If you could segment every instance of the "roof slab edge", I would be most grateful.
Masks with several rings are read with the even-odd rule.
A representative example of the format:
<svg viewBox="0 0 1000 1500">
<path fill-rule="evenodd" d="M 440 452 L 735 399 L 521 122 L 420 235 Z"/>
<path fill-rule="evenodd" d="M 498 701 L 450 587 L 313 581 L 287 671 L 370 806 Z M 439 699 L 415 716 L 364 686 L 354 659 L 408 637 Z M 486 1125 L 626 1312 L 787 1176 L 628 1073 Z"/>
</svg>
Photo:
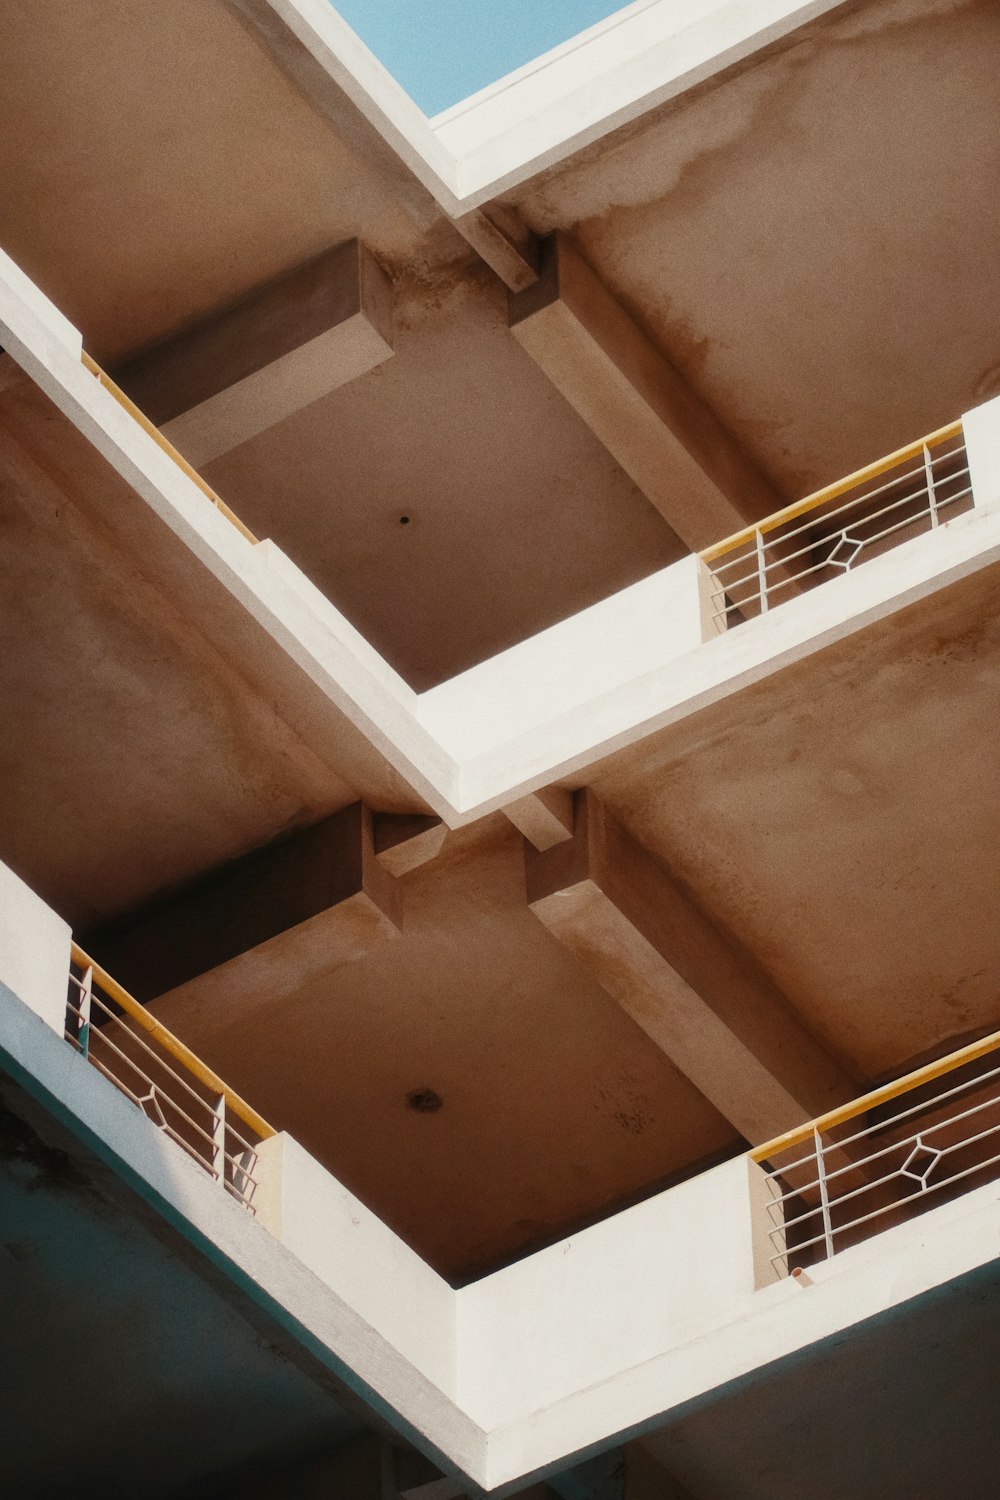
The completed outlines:
<svg viewBox="0 0 1000 1500">
<path fill-rule="evenodd" d="M 844 4 L 843 0 L 759 0 L 751 7 L 742 0 L 688 0 L 681 18 L 675 0 L 637 0 L 573 39 L 429 120 L 326 0 L 262 0 L 332 78 L 451 217 L 471 211 L 659 105 Z M 254 0 L 230 0 L 242 9 Z"/>
</svg>

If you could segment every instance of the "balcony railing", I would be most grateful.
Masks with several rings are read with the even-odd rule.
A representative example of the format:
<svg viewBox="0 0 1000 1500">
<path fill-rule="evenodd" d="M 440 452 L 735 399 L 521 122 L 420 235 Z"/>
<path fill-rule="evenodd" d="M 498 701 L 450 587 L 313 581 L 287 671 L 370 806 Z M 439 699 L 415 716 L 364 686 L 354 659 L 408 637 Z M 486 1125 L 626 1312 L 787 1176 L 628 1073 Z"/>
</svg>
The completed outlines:
<svg viewBox="0 0 1000 1500">
<path fill-rule="evenodd" d="M 765 1168 L 770 1196 L 768 1234 L 772 1243 L 771 1262 L 780 1276 L 821 1260 L 964 1191 L 1000 1176 L 1000 1031 L 753 1150 L 750 1157 Z"/>
<path fill-rule="evenodd" d="M 255 544 L 258 539 L 154 424 L 97 363 L 84 351 L 81 356 L 83 365 L 187 476 L 193 481 L 206 497 L 246 539 Z"/>
<path fill-rule="evenodd" d="M 706 549 L 700 556 L 712 571 L 717 587 L 715 616 L 720 628 L 728 628 L 765 612 L 804 591 L 840 575 L 920 533 L 937 527 L 972 505 L 972 490 L 961 422 L 953 423 Z"/>
<path fill-rule="evenodd" d="M 252 1213 L 256 1185 L 257 1149 L 261 1141 L 275 1134 L 275 1130 L 75 943 L 72 950 L 65 1038 L 151 1120 Z"/>
</svg>

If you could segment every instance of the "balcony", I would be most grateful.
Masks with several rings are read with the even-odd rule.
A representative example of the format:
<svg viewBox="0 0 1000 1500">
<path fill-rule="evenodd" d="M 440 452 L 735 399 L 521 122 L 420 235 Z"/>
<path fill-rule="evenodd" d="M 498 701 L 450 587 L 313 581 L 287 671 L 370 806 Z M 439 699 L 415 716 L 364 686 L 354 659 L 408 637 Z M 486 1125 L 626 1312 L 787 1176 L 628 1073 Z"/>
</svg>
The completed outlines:
<svg viewBox="0 0 1000 1500">
<path fill-rule="evenodd" d="M 188 1048 L 74 943 L 70 969 L 64 1038 L 149 1119 L 252 1214 L 256 1212 L 258 1147 L 277 1132 Z"/>
<path fill-rule="evenodd" d="M 751 1151 L 751 1160 L 765 1168 L 768 1192 L 766 1233 L 771 1246 L 768 1261 L 776 1276 L 801 1275 L 805 1268 L 1000 1176 L 1000 1031 L 979 1040 Z"/>
<path fill-rule="evenodd" d="M 973 506 L 972 484 L 962 425 L 958 420 L 795 503 L 701 552 L 714 580 L 713 620 L 722 631 L 762 614 L 810 589 L 843 575 L 913 537 L 936 528 Z"/>
</svg>

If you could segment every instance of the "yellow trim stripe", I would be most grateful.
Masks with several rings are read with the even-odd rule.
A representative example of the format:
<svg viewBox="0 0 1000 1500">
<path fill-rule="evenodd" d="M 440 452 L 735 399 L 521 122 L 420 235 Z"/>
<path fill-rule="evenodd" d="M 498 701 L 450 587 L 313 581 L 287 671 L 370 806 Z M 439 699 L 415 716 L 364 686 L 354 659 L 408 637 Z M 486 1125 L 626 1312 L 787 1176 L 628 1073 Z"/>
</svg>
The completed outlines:
<svg viewBox="0 0 1000 1500">
<path fill-rule="evenodd" d="M 83 968 L 91 967 L 95 984 L 191 1074 L 215 1093 L 224 1097 L 227 1109 L 253 1129 L 261 1139 L 269 1138 L 278 1132 L 272 1127 L 171 1032 L 157 1020 L 74 941 L 71 948 L 73 962 Z"/>
<path fill-rule="evenodd" d="M 1000 1048 L 1000 1031 L 995 1031 L 980 1040 L 860 1097 L 755 1148 L 749 1154 L 752 1160 L 761 1162 L 813 1138 L 814 1131 L 825 1131 L 847 1122 L 926 1083 L 946 1075 L 964 1064 L 978 1059 Z"/>
<path fill-rule="evenodd" d="M 727 553 L 754 540 L 758 532 L 767 533 L 837 498 L 862 484 L 923 453 L 923 449 L 935 447 L 962 433 L 962 422 L 958 420 L 902 448 L 748 527 L 701 552 L 700 557 L 705 563 L 710 563 Z"/>
<path fill-rule="evenodd" d="M 203 479 L 194 468 L 163 435 L 159 430 L 87 353 L 83 350 L 81 357 L 84 366 L 174 462 L 199 488 L 219 511 L 252 543 L 256 544 L 258 539 Z"/>
</svg>

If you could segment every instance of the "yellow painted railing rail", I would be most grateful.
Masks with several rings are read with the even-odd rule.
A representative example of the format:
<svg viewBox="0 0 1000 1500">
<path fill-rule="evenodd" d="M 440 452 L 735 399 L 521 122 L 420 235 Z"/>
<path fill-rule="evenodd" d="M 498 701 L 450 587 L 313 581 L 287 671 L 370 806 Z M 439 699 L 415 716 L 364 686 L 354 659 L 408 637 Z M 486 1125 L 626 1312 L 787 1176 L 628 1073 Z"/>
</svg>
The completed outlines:
<svg viewBox="0 0 1000 1500">
<path fill-rule="evenodd" d="M 216 1094 L 225 1098 L 227 1108 L 255 1131 L 262 1140 L 278 1133 L 261 1116 L 167 1028 L 158 1021 L 74 941 L 71 949 L 73 962 L 84 969 L 92 969 L 94 983 L 193 1076 Z"/>
<path fill-rule="evenodd" d="M 913 458 L 921 457 L 925 448 L 930 449 L 962 434 L 962 424 L 960 419 L 892 453 L 816 492 L 749 526 L 702 551 L 699 556 L 707 564 L 748 543 L 753 542 L 758 533 L 767 533 L 816 509 Z"/>
<path fill-rule="evenodd" d="M 81 357 L 84 366 L 174 462 L 199 488 L 211 502 L 241 533 L 250 542 L 256 544 L 258 539 L 205 481 L 196 470 L 163 435 L 155 425 L 88 354 L 83 350 Z"/>
<path fill-rule="evenodd" d="M 880 1105 L 891 1101 L 966 1064 L 1000 1049 L 1000 1031 L 995 1031 L 979 1040 L 933 1063 L 928 1064 L 794 1129 L 755 1148 L 749 1154 L 753 1161 L 762 1162 L 807 1141 L 813 1142 L 815 1132 L 823 1132 L 845 1123 Z"/>
</svg>

